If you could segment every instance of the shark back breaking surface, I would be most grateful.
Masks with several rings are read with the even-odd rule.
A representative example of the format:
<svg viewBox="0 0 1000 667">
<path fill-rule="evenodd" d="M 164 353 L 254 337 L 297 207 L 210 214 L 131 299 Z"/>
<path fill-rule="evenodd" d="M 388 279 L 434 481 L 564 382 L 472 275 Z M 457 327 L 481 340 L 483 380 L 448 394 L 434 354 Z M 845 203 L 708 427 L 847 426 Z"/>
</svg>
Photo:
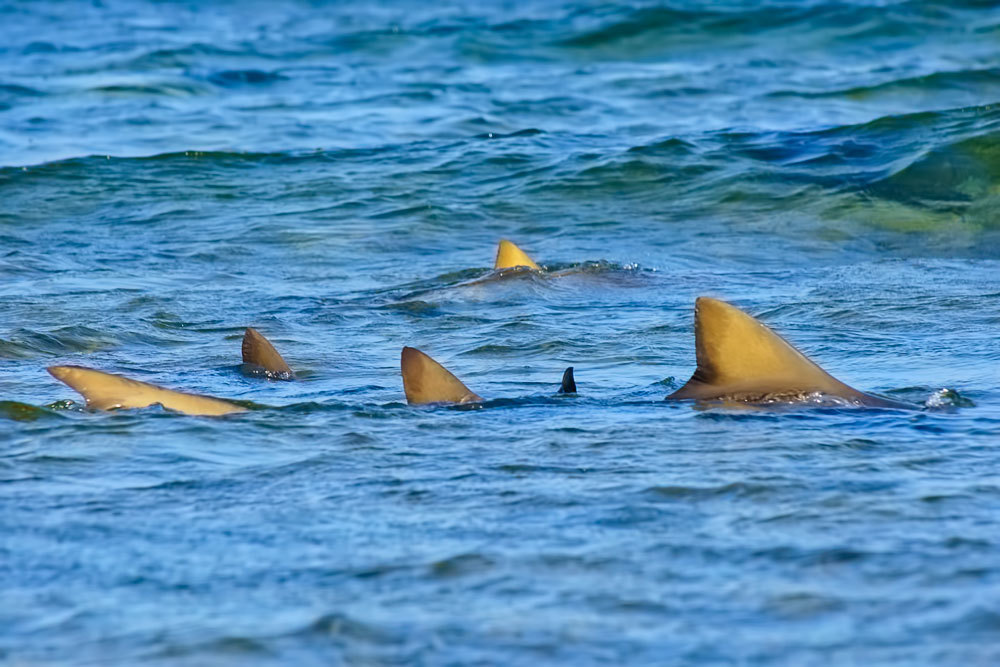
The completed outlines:
<svg viewBox="0 0 1000 667">
<path fill-rule="evenodd" d="M 276 379 L 283 379 L 290 380 L 295 378 L 292 370 L 270 342 L 269 340 L 253 328 L 247 327 L 242 343 L 242 354 L 243 362 L 255 369 L 262 369 L 267 376 Z"/>
<path fill-rule="evenodd" d="M 222 399 L 172 390 L 113 374 L 78 366 L 54 366 L 48 368 L 49 373 L 84 396 L 88 407 L 101 410 L 142 408 L 157 404 L 174 411 L 192 415 L 218 416 L 233 413 L 245 412 L 246 408 Z"/>
<path fill-rule="evenodd" d="M 448 403 L 465 403 L 482 401 L 483 399 L 468 388 L 453 374 L 429 356 L 415 348 L 403 347 L 401 354 L 401 370 L 406 398 L 409 404 Z"/>
<path fill-rule="evenodd" d="M 707 297 L 699 297 L 695 306 L 695 329 L 697 368 L 688 383 L 666 398 L 675 400 L 692 399 L 700 401 L 772 402 L 801 400 L 813 395 L 837 397 L 854 404 L 876 407 L 911 407 L 904 404 L 863 393 L 837 380 L 764 324 L 730 304 Z"/>
</svg>

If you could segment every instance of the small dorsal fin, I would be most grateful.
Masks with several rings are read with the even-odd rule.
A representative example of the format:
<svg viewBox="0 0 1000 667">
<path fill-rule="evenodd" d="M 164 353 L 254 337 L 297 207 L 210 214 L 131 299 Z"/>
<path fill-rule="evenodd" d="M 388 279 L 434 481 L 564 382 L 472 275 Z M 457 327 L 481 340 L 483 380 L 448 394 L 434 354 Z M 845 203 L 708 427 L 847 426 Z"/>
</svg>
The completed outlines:
<svg viewBox="0 0 1000 667">
<path fill-rule="evenodd" d="M 576 393 L 577 389 L 574 377 L 574 371 L 573 367 L 566 368 L 562 377 L 561 386 L 558 393 Z"/>
<path fill-rule="evenodd" d="M 667 398 L 674 399 L 708 399 L 751 397 L 779 394 L 817 392 L 858 400 L 868 397 L 835 379 L 781 337 L 759 321 L 728 303 L 707 297 L 699 297 L 695 306 L 695 335 L 697 370 L 686 384 Z"/>
<path fill-rule="evenodd" d="M 168 409 L 187 414 L 214 416 L 247 411 L 244 407 L 222 399 L 176 391 L 113 374 L 78 366 L 54 366 L 47 368 L 48 372 L 83 395 L 89 408 L 104 410 L 123 408 L 142 408 L 158 404 Z"/>
<path fill-rule="evenodd" d="M 541 270 L 541 267 L 536 263 L 523 251 L 516 245 L 508 240 L 504 239 L 499 242 L 495 261 L 494 270 L 505 269 L 520 266 L 525 266 L 537 270 Z"/>
<path fill-rule="evenodd" d="M 420 350 L 403 346 L 401 354 L 401 368 L 404 390 L 408 403 L 413 404 L 438 403 L 461 403 L 482 401 L 482 398 L 470 390 L 455 376 L 440 364 Z"/>
<path fill-rule="evenodd" d="M 242 342 L 242 354 L 243 362 L 262 368 L 272 377 L 283 379 L 294 379 L 294 373 L 269 340 L 253 328 L 247 327 Z"/>
</svg>

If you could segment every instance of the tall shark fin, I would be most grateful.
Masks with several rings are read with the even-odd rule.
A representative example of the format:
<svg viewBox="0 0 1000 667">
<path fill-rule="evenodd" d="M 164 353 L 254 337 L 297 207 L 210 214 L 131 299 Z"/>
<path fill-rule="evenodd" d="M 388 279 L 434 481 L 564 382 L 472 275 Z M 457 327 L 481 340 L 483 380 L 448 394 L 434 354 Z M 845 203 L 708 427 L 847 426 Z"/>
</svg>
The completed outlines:
<svg viewBox="0 0 1000 667">
<path fill-rule="evenodd" d="M 78 366 L 54 366 L 47 369 L 54 377 L 68 385 L 84 396 L 88 407 L 103 410 L 122 408 L 141 408 L 159 404 L 168 409 L 191 415 L 217 416 L 232 413 L 245 412 L 246 408 L 222 399 L 176 391 L 113 374 Z"/>
<path fill-rule="evenodd" d="M 558 393 L 576 393 L 577 389 L 574 377 L 574 370 L 572 366 L 565 369 L 561 382 L 561 386 Z"/>
<path fill-rule="evenodd" d="M 729 303 L 701 296 L 695 303 L 695 336 L 697 369 L 689 381 L 667 399 L 758 401 L 773 397 L 818 393 L 845 398 L 853 402 L 871 406 L 897 407 L 901 404 L 862 393 L 837 380 L 762 323 Z"/>
<path fill-rule="evenodd" d="M 462 403 L 482 401 L 482 398 L 470 390 L 455 376 L 440 364 L 418 349 L 403 346 L 401 354 L 401 368 L 404 390 L 408 403 L 413 404 L 440 403 Z"/>
<path fill-rule="evenodd" d="M 243 362 L 263 369 L 271 377 L 279 379 L 294 379 L 294 373 L 269 340 L 253 328 L 248 327 L 245 332 L 242 343 L 242 354 Z"/>
<path fill-rule="evenodd" d="M 537 270 L 541 270 L 541 267 L 536 263 L 522 250 L 516 245 L 508 240 L 504 239 L 499 242 L 495 261 L 494 270 L 505 269 L 520 266 L 525 266 Z"/>
</svg>

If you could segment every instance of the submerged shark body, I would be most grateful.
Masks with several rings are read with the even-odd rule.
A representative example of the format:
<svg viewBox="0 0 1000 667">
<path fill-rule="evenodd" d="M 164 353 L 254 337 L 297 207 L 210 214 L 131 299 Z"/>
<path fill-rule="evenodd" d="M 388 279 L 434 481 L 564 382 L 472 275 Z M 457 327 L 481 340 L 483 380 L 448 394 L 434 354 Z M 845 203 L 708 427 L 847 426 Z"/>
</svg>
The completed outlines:
<svg viewBox="0 0 1000 667">
<path fill-rule="evenodd" d="M 668 396 L 666 400 L 683 400 L 757 403 L 795 402 L 827 397 L 845 400 L 854 405 L 889 408 L 909 408 L 913 406 L 858 391 L 833 377 L 761 322 L 728 303 L 707 297 L 699 297 L 695 306 L 695 329 L 697 369 L 686 384 Z"/>
<path fill-rule="evenodd" d="M 96 370 L 78 366 L 54 366 L 48 368 L 48 372 L 83 395 L 89 408 L 103 410 L 143 408 L 158 404 L 167 409 L 191 415 L 217 416 L 248 411 L 244 407 L 222 399 L 172 390 L 155 385 Z"/>
</svg>

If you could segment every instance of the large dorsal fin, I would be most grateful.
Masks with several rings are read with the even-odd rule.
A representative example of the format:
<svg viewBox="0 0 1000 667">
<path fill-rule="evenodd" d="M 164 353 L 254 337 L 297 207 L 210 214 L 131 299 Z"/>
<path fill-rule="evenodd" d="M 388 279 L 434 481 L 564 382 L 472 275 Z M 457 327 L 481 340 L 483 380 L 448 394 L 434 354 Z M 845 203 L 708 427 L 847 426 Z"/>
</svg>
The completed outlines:
<svg viewBox="0 0 1000 667">
<path fill-rule="evenodd" d="M 523 251 L 516 245 L 508 240 L 504 239 L 499 242 L 495 261 L 494 270 L 505 269 L 520 266 L 525 266 L 537 270 L 541 270 L 541 267 L 536 263 Z"/>
<path fill-rule="evenodd" d="M 401 354 L 401 369 L 405 394 L 408 402 L 412 404 L 439 403 L 464 403 L 484 400 L 470 390 L 448 370 L 420 350 L 403 346 Z"/>
<path fill-rule="evenodd" d="M 192 415 L 207 415 L 214 416 L 247 411 L 244 407 L 222 399 L 176 391 L 113 374 L 78 366 L 54 366 L 48 368 L 49 373 L 84 396 L 88 407 L 104 410 L 120 408 L 141 408 L 159 404 L 168 409 Z"/>
<path fill-rule="evenodd" d="M 744 399 L 783 394 L 818 392 L 861 401 L 869 397 L 834 378 L 761 322 L 728 303 L 707 297 L 699 297 L 695 306 L 695 329 L 697 370 L 686 384 L 667 398 L 674 399 L 699 399 L 704 400 L 726 398 Z"/>
<path fill-rule="evenodd" d="M 283 379 L 294 379 L 294 373 L 269 340 L 253 328 L 247 327 L 242 343 L 242 354 L 243 362 L 262 368 L 272 377 Z"/>
</svg>

